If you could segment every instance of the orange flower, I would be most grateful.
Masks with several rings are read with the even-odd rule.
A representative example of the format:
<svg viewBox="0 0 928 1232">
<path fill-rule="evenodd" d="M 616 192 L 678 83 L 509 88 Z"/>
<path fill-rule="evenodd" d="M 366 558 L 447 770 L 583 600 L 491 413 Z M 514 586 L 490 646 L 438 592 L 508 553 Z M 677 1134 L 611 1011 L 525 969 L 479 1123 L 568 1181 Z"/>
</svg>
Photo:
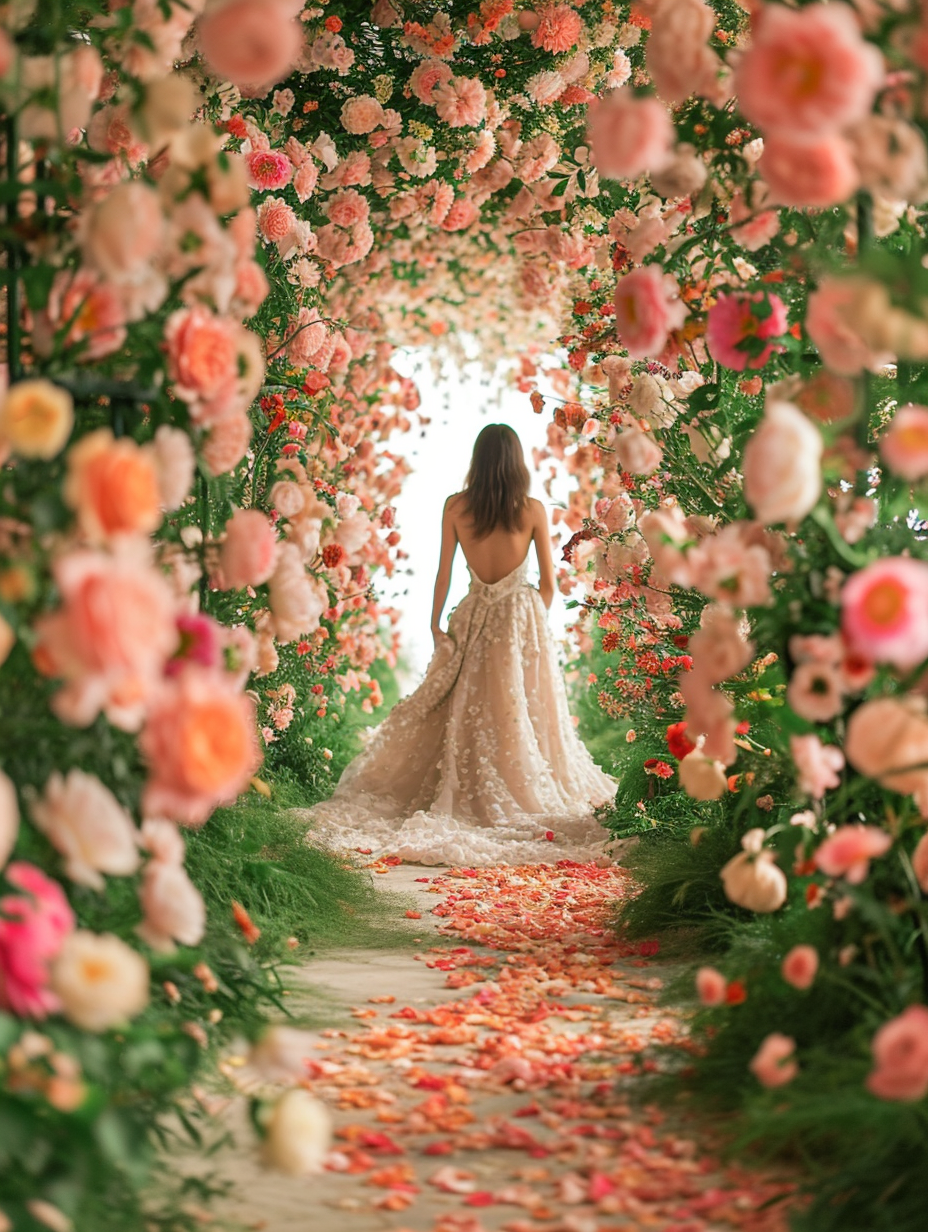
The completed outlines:
<svg viewBox="0 0 928 1232">
<path fill-rule="evenodd" d="M 158 527 L 162 519 L 160 494 L 156 470 L 151 457 L 130 438 L 116 440 L 109 429 L 100 429 L 85 436 L 70 450 L 67 461 L 68 471 L 64 486 L 64 500 L 75 511 L 82 530 L 93 541 L 104 541 L 117 534 L 148 534 Z"/>
<path fill-rule="evenodd" d="M 253 945 L 261 935 L 261 931 L 253 922 L 242 904 L 233 900 L 232 905 L 233 917 L 245 940 L 249 945 Z"/>
</svg>

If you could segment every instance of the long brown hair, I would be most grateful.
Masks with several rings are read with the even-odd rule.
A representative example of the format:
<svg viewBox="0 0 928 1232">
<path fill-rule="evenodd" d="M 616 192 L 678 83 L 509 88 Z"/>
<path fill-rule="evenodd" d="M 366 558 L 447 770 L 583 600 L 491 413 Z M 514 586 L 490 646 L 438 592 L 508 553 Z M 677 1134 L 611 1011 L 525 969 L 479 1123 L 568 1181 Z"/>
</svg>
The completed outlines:
<svg viewBox="0 0 928 1232">
<path fill-rule="evenodd" d="M 464 500 L 463 512 L 470 517 L 476 539 L 483 539 L 499 526 L 511 533 L 521 529 L 524 512 L 527 506 L 531 480 L 518 436 L 507 424 L 490 424 L 483 428 L 476 440 L 463 494 Z"/>
</svg>

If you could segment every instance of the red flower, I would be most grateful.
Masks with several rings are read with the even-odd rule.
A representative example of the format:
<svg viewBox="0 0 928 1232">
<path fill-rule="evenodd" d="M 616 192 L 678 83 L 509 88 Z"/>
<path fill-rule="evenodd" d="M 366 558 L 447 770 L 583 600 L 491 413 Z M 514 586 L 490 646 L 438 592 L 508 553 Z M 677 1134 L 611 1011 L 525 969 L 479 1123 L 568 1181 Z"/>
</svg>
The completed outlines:
<svg viewBox="0 0 928 1232">
<path fill-rule="evenodd" d="M 659 759 L 651 758 L 644 761 L 644 769 L 646 773 L 650 774 L 663 779 L 667 779 L 673 776 L 673 770 L 670 765 Z"/>
<path fill-rule="evenodd" d="M 328 568 L 335 567 L 340 564 L 345 554 L 344 549 L 340 544 L 332 543 L 324 547 L 322 551 L 322 556 L 323 564 Z"/>
<path fill-rule="evenodd" d="M 746 720 L 739 723 L 738 724 L 735 729 L 737 734 L 743 736 L 749 732 L 750 728 L 750 723 Z"/>
<path fill-rule="evenodd" d="M 620 643 L 620 636 L 617 631 L 612 630 L 605 633 L 602 639 L 602 647 L 603 651 L 608 653 L 617 649 Z"/>
<path fill-rule="evenodd" d="M 743 982 L 735 980 L 728 983 L 725 993 L 725 1003 L 729 1005 L 738 1005 L 743 1003 L 747 998 L 746 988 Z"/>
<path fill-rule="evenodd" d="M 681 760 L 696 748 L 695 743 L 688 738 L 685 733 L 688 723 L 684 720 L 668 726 L 666 730 L 666 738 L 669 751 L 672 756 Z"/>
</svg>

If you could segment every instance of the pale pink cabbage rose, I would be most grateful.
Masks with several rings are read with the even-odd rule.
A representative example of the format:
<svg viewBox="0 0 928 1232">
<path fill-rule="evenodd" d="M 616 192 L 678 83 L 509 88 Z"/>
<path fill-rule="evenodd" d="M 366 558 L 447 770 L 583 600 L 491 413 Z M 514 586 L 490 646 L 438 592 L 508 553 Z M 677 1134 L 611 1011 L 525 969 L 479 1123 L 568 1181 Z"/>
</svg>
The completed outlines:
<svg viewBox="0 0 928 1232">
<path fill-rule="evenodd" d="M 11 779 L 0 770 L 0 872 L 6 864 L 14 848 L 19 830 L 20 816 L 16 789 Z"/>
<path fill-rule="evenodd" d="M 49 986 L 50 974 L 49 965 L 56 956 L 75 923 L 73 912 L 60 886 L 33 865 L 19 861 L 8 865 L 3 875 L 8 883 L 21 892 L 17 895 L 7 894 L 0 898 L 0 1007 L 20 1017 L 43 1018 L 60 1007 L 58 1000 Z"/>
<path fill-rule="evenodd" d="M 31 803 L 30 812 L 34 823 L 64 858 L 65 874 L 76 883 L 100 891 L 105 884 L 102 874 L 114 876 L 130 876 L 139 866 L 138 833 L 129 813 L 99 779 L 74 767 L 64 776 L 55 770 L 46 782 L 43 794 Z"/>
<path fill-rule="evenodd" d="M 861 824 L 843 825 L 824 840 L 814 853 L 815 864 L 826 876 L 842 877 L 851 884 L 861 884 L 869 873 L 869 860 L 884 855 L 892 845 L 892 837 L 885 831 L 877 827 Z"/>
<path fill-rule="evenodd" d="M 766 524 L 781 522 L 798 522 L 815 507 L 821 492 L 821 462 L 823 447 L 821 435 L 809 419 L 792 402 L 768 401 L 762 421 L 745 446 L 742 466 L 745 498 L 759 520 Z"/>
<path fill-rule="evenodd" d="M 749 1068 L 762 1085 L 769 1088 L 774 1088 L 787 1084 L 797 1076 L 799 1069 L 797 1062 L 792 1059 L 795 1049 L 795 1040 L 775 1031 L 765 1038 L 749 1064 Z"/>
<path fill-rule="evenodd" d="M 855 709 L 848 722 L 845 747 L 848 760 L 858 772 L 876 780 L 887 789 L 914 796 L 922 816 L 928 816 L 928 717 L 921 699 L 884 697 L 866 701 Z"/>
<path fill-rule="evenodd" d="M 644 432 L 636 428 L 629 428 L 619 434 L 614 443 L 616 458 L 622 471 L 635 475 L 650 475 L 657 469 L 661 462 L 663 454 L 661 447 L 654 439 L 653 434 Z"/>
<path fill-rule="evenodd" d="M 887 663 L 904 670 L 912 669 L 928 658 L 928 563 L 906 557 L 891 557 L 866 566 L 850 576 L 841 591 L 842 632 L 850 649 L 872 662 Z"/>
<path fill-rule="evenodd" d="M 879 1099 L 912 1102 L 923 1100 L 928 1092 L 928 1008 L 922 1005 L 910 1005 L 905 1011 L 878 1029 L 871 1043 L 875 1066 L 867 1079 L 867 1089 Z"/>
<path fill-rule="evenodd" d="M 916 481 L 928 475 L 928 407 L 909 403 L 897 409 L 888 427 L 879 440 L 880 457 L 892 473 L 910 481 Z"/>
<path fill-rule="evenodd" d="M 821 798 L 827 790 L 837 787 L 840 783 L 840 773 L 845 763 L 844 754 L 836 745 L 824 745 L 815 734 L 804 735 L 794 735 L 790 737 L 790 750 L 798 772 L 797 784 L 800 791 L 817 799 Z"/>
<path fill-rule="evenodd" d="M 625 348 L 632 359 L 656 358 L 666 345 L 669 333 L 683 325 L 688 310 L 679 297 L 679 288 L 672 277 L 664 274 L 658 265 L 648 265 L 631 271 L 617 280 L 615 295 L 615 325 L 620 344 Z"/>
<path fill-rule="evenodd" d="M 138 896 L 145 918 L 136 930 L 140 938 L 157 951 L 173 952 L 175 942 L 187 946 L 197 945 L 203 937 L 206 917 L 205 906 L 202 896 L 190 879 L 183 865 L 179 862 L 153 859 L 146 866 Z"/>
<path fill-rule="evenodd" d="M 764 131 L 813 136 L 841 130 L 869 113 L 884 74 L 882 56 L 876 47 L 863 40 L 852 10 L 848 5 L 816 3 L 796 11 L 780 5 L 766 4 L 759 13 L 752 40 L 736 65 L 734 91 L 744 114 Z"/>
<path fill-rule="evenodd" d="M 210 5 L 197 24 L 197 45 L 209 68 L 217 77 L 230 81 L 247 94 L 262 94 L 286 78 L 299 60 L 303 47 L 303 27 L 297 18 L 302 5 L 283 0 L 220 0 Z"/>
<path fill-rule="evenodd" d="M 703 1006 L 716 1006 L 724 1003 L 727 986 L 727 982 L 724 976 L 717 970 L 711 967 L 702 967 L 697 970 L 695 980 L 697 993 Z"/>
<path fill-rule="evenodd" d="M 786 955 L 781 965 L 781 972 L 785 981 L 799 990 L 807 990 L 814 982 L 819 966 L 819 957 L 818 952 L 812 945 L 800 944 L 793 947 Z"/>
<path fill-rule="evenodd" d="M 643 174 L 661 170 L 672 162 L 675 131 L 666 107 L 656 99 L 636 97 L 631 91 L 623 88 L 606 94 L 590 105 L 587 133 L 592 162 L 605 179 L 634 180 Z"/>
<path fill-rule="evenodd" d="M 787 896 L 787 879 L 775 862 L 775 855 L 771 850 L 762 848 L 758 851 L 746 849 L 730 859 L 722 868 L 720 874 L 726 896 L 735 905 L 757 913 L 773 913 L 783 906 Z M 750 833 L 742 841 L 743 846 L 750 837 Z"/>
<path fill-rule="evenodd" d="M 786 307 L 781 298 L 773 293 L 760 292 L 745 292 L 721 293 L 707 315 L 706 341 L 711 356 L 719 363 L 735 371 L 763 368 L 772 354 L 783 348 L 770 341 L 764 346 L 745 347 L 753 340 L 779 339 L 785 332 L 788 325 Z"/>
<path fill-rule="evenodd" d="M 350 133 L 356 135 L 368 134 L 384 123 L 385 116 L 383 107 L 374 97 L 367 95 L 357 95 L 347 100 L 342 106 L 340 116 L 342 126 Z"/>
<path fill-rule="evenodd" d="M 859 177 L 850 146 L 840 135 L 828 134 L 804 140 L 795 140 L 777 133 L 766 137 L 758 169 L 769 189 L 773 202 L 794 208 L 824 209 L 845 202 L 859 188 Z"/>
<path fill-rule="evenodd" d="M 144 1010 L 149 1001 L 149 968 L 141 955 L 113 934 L 99 934 L 79 929 L 68 936 L 56 958 L 52 970 L 52 986 L 66 1017 L 79 1028 L 98 1033 L 126 1023 Z"/>
<path fill-rule="evenodd" d="M 222 588 L 232 590 L 258 586 L 269 580 L 275 568 L 277 552 L 277 535 L 273 524 L 264 513 L 256 509 L 237 509 L 226 525 L 225 537 L 220 549 L 219 562 Z"/>
<path fill-rule="evenodd" d="M 680 761 L 678 769 L 680 785 L 691 798 L 702 801 L 721 799 L 727 789 L 727 782 L 723 763 L 705 755 L 699 748 L 689 753 Z"/>
</svg>

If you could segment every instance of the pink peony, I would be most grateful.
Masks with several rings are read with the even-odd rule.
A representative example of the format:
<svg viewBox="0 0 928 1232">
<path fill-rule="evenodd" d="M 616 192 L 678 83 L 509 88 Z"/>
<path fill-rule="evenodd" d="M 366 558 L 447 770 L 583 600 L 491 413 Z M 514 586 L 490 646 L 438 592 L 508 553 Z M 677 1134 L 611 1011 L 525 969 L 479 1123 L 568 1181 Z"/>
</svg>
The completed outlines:
<svg viewBox="0 0 928 1232">
<path fill-rule="evenodd" d="M 828 134 L 805 140 L 795 140 L 783 135 L 775 134 L 766 138 L 758 167 L 775 202 L 789 207 L 822 209 L 837 205 L 847 200 L 859 187 L 859 178 L 849 145 L 840 135 Z"/>
<path fill-rule="evenodd" d="M 713 967 L 702 967 L 697 970 L 695 980 L 697 993 L 703 1006 L 716 1006 L 724 1003 L 727 986 L 727 982 L 724 976 Z"/>
<path fill-rule="evenodd" d="M 297 18 L 301 6 L 282 0 L 221 0 L 210 6 L 205 15 L 200 18 L 197 30 L 197 44 L 208 66 L 217 77 L 230 81 L 248 94 L 261 94 L 286 78 L 299 60 L 303 47 L 303 29 Z"/>
<path fill-rule="evenodd" d="M 246 156 L 245 161 L 248 173 L 249 188 L 259 191 L 271 191 L 281 189 L 291 182 L 294 172 L 293 164 L 283 152 L 267 149 L 258 149 Z"/>
<path fill-rule="evenodd" d="M 767 1035 L 748 1067 L 762 1085 L 769 1088 L 774 1088 L 787 1084 L 797 1076 L 799 1068 L 795 1060 L 791 1060 L 795 1050 L 795 1041 L 791 1038 L 775 1032 Z"/>
<path fill-rule="evenodd" d="M 537 6 L 534 12 L 537 22 L 532 31 L 531 41 L 533 46 L 555 54 L 559 54 L 567 51 L 577 44 L 583 32 L 583 23 L 579 14 L 568 4 L 547 3 Z"/>
<path fill-rule="evenodd" d="M 812 945 L 800 944 L 793 947 L 787 954 L 782 962 L 781 971 L 785 981 L 799 990 L 807 990 L 815 980 L 819 964 L 819 957 L 818 952 Z"/>
<path fill-rule="evenodd" d="M 346 131 L 354 135 L 361 135 L 370 133 L 383 124 L 385 115 L 382 105 L 374 97 L 367 95 L 359 95 L 348 99 L 342 106 L 340 116 L 341 122 Z"/>
<path fill-rule="evenodd" d="M 431 104 L 435 101 L 433 95 L 436 87 L 447 83 L 452 78 L 452 69 L 448 64 L 438 58 L 432 58 L 423 61 L 415 68 L 409 80 L 409 87 L 414 95 L 422 102 L 426 104 Z"/>
<path fill-rule="evenodd" d="M 479 79 L 457 76 L 453 76 L 446 82 L 438 84 L 433 91 L 432 98 L 439 118 L 451 128 L 476 127 L 485 120 L 487 112 L 487 98 L 486 91 Z"/>
<path fill-rule="evenodd" d="M 709 353 L 717 362 L 735 371 L 763 368 L 772 354 L 783 348 L 764 340 L 779 338 L 787 329 L 786 307 L 780 297 L 771 293 L 759 291 L 752 293 L 745 292 L 721 293 L 708 314 L 706 336 Z"/>
<path fill-rule="evenodd" d="M 869 860 L 884 855 L 892 845 L 892 837 L 885 831 L 877 827 L 860 824 L 842 825 L 822 843 L 814 853 L 815 864 L 826 876 L 843 877 L 851 884 L 861 884 L 869 873 Z"/>
<path fill-rule="evenodd" d="M 49 966 L 75 925 L 74 915 L 60 886 L 31 864 L 16 861 L 8 866 L 4 875 L 9 884 L 22 891 L 21 895 L 6 895 L 0 898 L 0 1006 L 18 1016 L 42 1018 L 58 1008 L 59 1002 L 49 987 Z"/>
<path fill-rule="evenodd" d="M 928 475 L 928 407 L 910 403 L 897 409 L 887 429 L 880 438 L 879 445 L 881 458 L 892 473 L 910 481 L 916 481 Z"/>
<path fill-rule="evenodd" d="M 222 589 L 238 590 L 248 586 L 258 586 L 269 580 L 274 570 L 277 553 L 277 535 L 273 524 L 264 513 L 256 509 L 237 509 L 226 525 L 225 537 L 220 550 L 219 561 Z"/>
<path fill-rule="evenodd" d="M 626 88 L 606 93 L 590 106 L 587 136 L 591 151 L 591 159 L 602 176 L 609 179 L 634 180 L 646 173 L 662 170 L 673 158 L 674 128 L 666 107 L 654 98 L 639 98 Z"/>
<path fill-rule="evenodd" d="M 913 669 L 928 657 L 928 563 L 905 557 L 891 557 L 865 567 L 849 577 L 841 592 L 843 634 L 850 649 L 872 662 L 888 663 L 904 670 Z"/>
<path fill-rule="evenodd" d="M 745 499 L 759 520 L 766 524 L 781 522 L 798 523 L 816 506 L 822 489 L 821 466 L 823 443 L 817 428 L 796 406 L 785 401 L 768 401 L 762 421 L 745 446 L 742 465 Z"/>
<path fill-rule="evenodd" d="M 32 803 L 30 810 L 34 823 L 65 859 L 65 873 L 72 881 L 99 891 L 104 889 L 103 873 L 114 876 L 128 876 L 135 872 L 139 864 L 138 835 L 129 813 L 96 777 L 74 767 L 64 776 L 54 771 L 47 781 L 42 796 Z"/>
<path fill-rule="evenodd" d="M 840 749 L 833 745 L 823 745 L 817 736 L 811 734 L 800 736 L 794 735 L 790 737 L 790 750 L 798 772 L 797 784 L 800 791 L 817 799 L 825 795 L 825 791 L 840 786 L 840 773 L 845 763 L 844 755 Z"/>
<path fill-rule="evenodd" d="M 846 5 L 816 3 L 797 11 L 778 5 L 764 4 L 755 27 L 753 40 L 741 56 L 736 69 L 734 85 L 739 104 L 746 117 L 763 130 L 802 136 L 815 136 L 840 130 L 868 114 L 884 75 L 882 57 L 877 49 L 862 39 L 853 11 Z"/>
<path fill-rule="evenodd" d="M 81 234 L 83 253 L 88 265 L 97 270 L 103 277 L 115 281 L 136 279 L 144 272 L 161 249 L 165 232 L 165 221 L 160 202 L 155 190 L 137 181 L 119 184 L 81 218 Z"/>
<path fill-rule="evenodd" d="M 632 359 L 656 358 L 666 345 L 669 333 L 681 327 L 688 311 L 678 296 L 680 290 L 671 276 L 663 274 L 659 266 L 650 265 L 633 270 L 617 280 L 615 296 L 615 323 L 619 341 Z"/>
<path fill-rule="evenodd" d="M 928 1091 L 928 1008 L 922 1005 L 911 1005 L 901 1014 L 878 1029 L 871 1043 L 875 1067 L 867 1079 L 867 1087 L 871 1093 L 884 1100 L 915 1102 L 924 1099 Z"/>
</svg>

